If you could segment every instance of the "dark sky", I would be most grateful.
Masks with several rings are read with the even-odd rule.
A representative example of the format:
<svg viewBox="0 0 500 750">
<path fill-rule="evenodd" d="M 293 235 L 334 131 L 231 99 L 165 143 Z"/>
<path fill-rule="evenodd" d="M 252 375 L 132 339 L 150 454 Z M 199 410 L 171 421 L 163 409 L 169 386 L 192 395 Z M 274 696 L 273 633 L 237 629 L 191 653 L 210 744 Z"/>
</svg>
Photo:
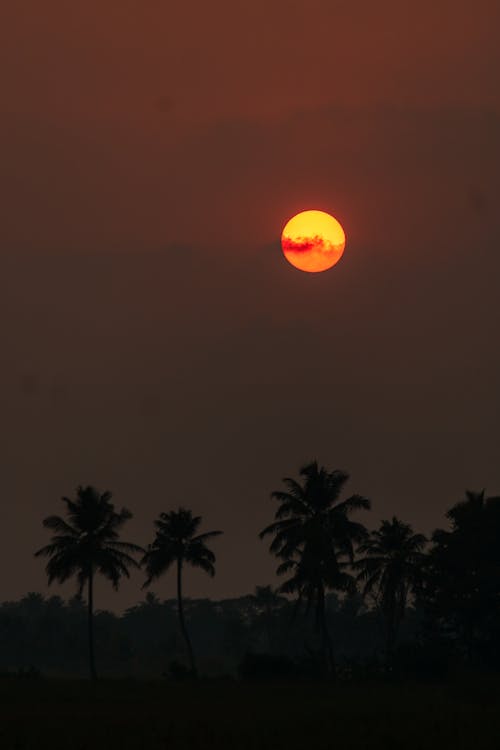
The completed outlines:
<svg viewBox="0 0 500 750">
<path fill-rule="evenodd" d="M 47 538 L 40 519 L 63 508 L 59 498 L 83 482 L 114 491 L 116 502 L 135 512 L 126 536 L 146 545 L 155 515 L 183 503 L 205 517 L 205 527 L 227 532 L 215 545 L 219 569 L 213 582 L 198 572 L 189 577 L 187 594 L 217 597 L 236 595 L 273 580 L 274 562 L 256 536 L 275 511 L 268 493 L 311 458 L 351 472 L 350 490 L 372 498 L 371 526 L 395 513 L 425 532 L 444 522 L 442 513 L 469 488 L 500 493 L 499 416 L 500 130 L 500 7 L 497 0 L 402 2 L 394 0 L 269 0 L 166 3 L 159 0 L 82 1 L 4 3 L 0 12 L 0 332 L 2 600 L 46 587 L 42 564 L 31 555 Z M 316 275 L 297 272 L 280 256 L 279 235 L 285 220 L 305 207 L 330 211 L 343 223 L 349 240 L 343 259 L 332 271 Z M 116 595 L 99 583 L 97 606 L 124 608 L 141 597 L 137 576 Z M 154 588 L 163 597 L 174 593 L 174 579 L 168 576 Z"/>
</svg>

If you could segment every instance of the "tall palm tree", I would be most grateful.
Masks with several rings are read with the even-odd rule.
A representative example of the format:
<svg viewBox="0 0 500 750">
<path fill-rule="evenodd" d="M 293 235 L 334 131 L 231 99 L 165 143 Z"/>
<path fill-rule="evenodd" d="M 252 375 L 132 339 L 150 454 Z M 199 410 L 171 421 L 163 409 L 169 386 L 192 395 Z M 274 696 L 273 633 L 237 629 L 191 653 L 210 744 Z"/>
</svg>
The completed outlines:
<svg viewBox="0 0 500 750">
<path fill-rule="evenodd" d="M 357 580 L 364 583 L 363 594 L 373 593 L 386 621 L 386 653 L 388 664 L 392 659 L 393 651 L 400 623 L 404 616 L 409 594 L 413 592 L 423 560 L 423 550 L 427 541 L 424 535 L 414 533 L 412 527 L 393 516 L 391 521 L 383 520 L 378 530 L 373 531 L 368 539 L 362 543 L 358 551 L 365 556 L 354 563 L 354 568 L 358 571 Z"/>
<path fill-rule="evenodd" d="M 289 477 L 283 479 L 287 490 L 271 492 L 271 497 L 279 502 L 274 521 L 260 533 L 260 538 L 270 535 L 274 536 L 269 550 L 283 561 L 277 568 L 278 576 L 291 572 L 291 577 L 278 589 L 283 593 L 293 593 L 298 595 L 298 607 L 304 599 L 309 607 L 314 606 L 316 615 L 316 625 L 321 634 L 323 653 L 330 672 L 335 670 L 332 641 L 327 621 L 325 595 L 328 590 L 351 592 L 355 589 L 355 580 L 345 569 L 354 558 L 354 545 L 365 539 L 367 534 L 365 526 L 351 520 L 350 514 L 358 509 L 370 509 L 370 500 L 356 494 L 340 502 L 341 492 L 350 475 L 338 470 L 330 471 L 314 462 L 300 469 L 301 482 Z"/>
<path fill-rule="evenodd" d="M 149 545 L 142 561 L 145 566 L 147 575 L 146 586 L 166 572 L 172 565 L 176 564 L 178 614 L 180 627 L 187 649 L 191 671 L 193 676 L 197 675 L 196 665 L 192 645 L 186 625 L 184 615 L 182 584 L 182 571 L 185 564 L 200 568 L 213 577 L 215 573 L 215 554 L 204 544 L 208 540 L 220 535 L 222 531 L 215 531 L 197 534 L 198 529 L 202 520 L 200 516 L 193 516 L 192 512 L 183 508 L 177 510 L 161 514 L 155 522 L 156 534 L 153 544 Z"/>
<path fill-rule="evenodd" d="M 44 519 L 43 525 L 54 532 L 50 543 L 37 551 L 34 556 L 47 557 L 46 571 L 49 585 L 54 581 L 62 583 L 72 577 L 76 577 L 80 597 L 86 585 L 87 591 L 89 668 L 91 679 L 97 679 L 94 648 L 93 601 L 94 577 L 99 573 L 112 582 L 113 587 L 117 589 L 122 576 L 129 577 L 129 567 L 139 568 L 139 564 L 132 555 L 145 552 L 137 545 L 118 540 L 122 525 L 133 516 L 126 508 L 116 512 L 111 500 L 112 496 L 110 492 L 99 493 L 93 486 L 78 486 L 75 501 L 63 496 L 62 500 L 66 507 L 66 520 L 59 516 L 50 516 Z"/>
</svg>

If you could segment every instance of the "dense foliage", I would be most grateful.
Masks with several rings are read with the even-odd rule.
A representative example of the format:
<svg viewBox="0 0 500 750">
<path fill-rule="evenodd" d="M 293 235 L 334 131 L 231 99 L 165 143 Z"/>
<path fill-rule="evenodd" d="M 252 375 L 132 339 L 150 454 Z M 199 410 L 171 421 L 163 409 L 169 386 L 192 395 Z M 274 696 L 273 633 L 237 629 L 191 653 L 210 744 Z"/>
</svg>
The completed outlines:
<svg viewBox="0 0 500 750">
<path fill-rule="evenodd" d="M 307 669 L 322 652 L 313 614 L 294 613 L 294 604 L 266 587 L 252 595 L 218 601 L 193 599 L 185 599 L 185 614 L 197 651 L 200 674 L 237 676 L 241 666 L 248 663 L 248 654 L 260 655 L 262 659 L 256 668 L 268 675 L 270 656 L 280 656 Z M 66 602 L 57 596 L 46 598 L 31 592 L 21 600 L 0 604 L 0 671 L 28 671 L 32 668 L 44 674 L 83 676 L 87 671 L 86 605 L 78 596 Z M 187 663 L 183 638 L 178 623 L 176 599 L 161 600 L 149 591 L 143 601 L 119 615 L 98 610 L 95 615 L 96 653 L 102 676 L 123 676 L 160 677 L 164 675 L 182 676 L 182 663 Z M 369 664 L 383 648 L 383 625 L 377 613 L 367 608 L 359 595 L 341 603 L 334 594 L 326 599 L 328 618 L 335 628 L 336 650 L 339 661 L 350 664 L 358 660 Z M 414 616 L 408 620 L 408 631 L 415 629 Z"/>
</svg>

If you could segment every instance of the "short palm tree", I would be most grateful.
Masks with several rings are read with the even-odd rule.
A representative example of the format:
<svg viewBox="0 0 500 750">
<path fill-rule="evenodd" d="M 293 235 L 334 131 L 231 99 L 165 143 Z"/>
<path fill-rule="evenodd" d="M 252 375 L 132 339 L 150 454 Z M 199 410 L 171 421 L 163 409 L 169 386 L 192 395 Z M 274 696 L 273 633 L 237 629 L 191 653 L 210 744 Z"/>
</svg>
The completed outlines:
<svg viewBox="0 0 500 750">
<path fill-rule="evenodd" d="M 193 516 L 192 512 L 181 507 L 178 510 L 160 514 L 159 518 L 155 521 L 156 535 L 153 542 L 147 549 L 142 561 L 145 566 L 147 577 L 144 587 L 148 585 L 167 571 L 172 565 L 176 565 L 177 585 L 177 596 L 178 614 L 180 627 L 187 649 L 191 671 L 194 677 L 197 673 L 196 666 L 192 645 L 186 625 L 184 615 L 182 584 L 182 571 L 185 564 L 200 568 L 213 577 L 215 573 L 215 554 L 205 545 L 208 540 L 220 535 L 222 531 L 215 531 L 197 534 L 200 525 L 202 520 L 200 516 Z"/>
<path fill-rule="evenodd" d="M 386 622 L 386 654 L 388 663 L 391 661 L 399 627 L 404 615 L 409 595 L 413 593 L 423 561 L 423 552 L 426 542 L 425 535 L 414 533 L 412 527 L 393 516 L 391 521 L 383 520 L 379 529 L 372 532 L 368 539 L 361 544 L 358 551 L 365 556 L 354 563 L 354 568 L 358 571 L 357 580 L 363 583 L 363 595 L 373 593 Z"/>
<path fill-rule="evenodd" d="M 351 520 L 350 516 L 355 510 L 371 508 L 369 500 L 356 494 L 340 502 L 341 492 L 349 477 L 347 473 L 338 470 L 330 471 L 314 462 L 303 467 L 300 471 L 301 483 L 292 478 L 283 478 L 287 490 L 272 492 L 271 497 L 279 502 L 274 521 L 260 533 L 260 538 L 273 534 L 270 551 L 283 561 L 277 568 L 278 575 L 291 573 L 291 577 L 278 589 L 284 593 L 294 593 L 298 595 L 298 605 L 305 599 L 309 608 L 314 605 L 316 613 L 316 625 L 321 634 L 323 651 L 329 670 L 334 673 L 333 645 L 327 621 L 325 601 L 325 592 L 329 590 L 345 592 L 355 591 L 355 580 L 345 569 L 354 558 L 354 546 L 366 538 L 367 532 L 363 525 Z"/>
<path fill-rule="evenodd" d="M 59 516 L 50 516 L 44 519 L 43 525 L 54 532 L 50 543 L 36 552 L 35 556 L 47 557 L 46 571 L 49 585 L 54 581 L 62 583 L 71 578 L 76 576 L 80 596 L 86 585 L 87 591 L 89 668 L 91 679 L 97 679 L 94 648 L 93 607 L 93 592 L 95 575 L 100 574 L 112 582 L 113 587 L 117 589 L 122 576 L 129 577 L 129 567 L 140 567 L 132 555 L 145 552 L 137 545 L 118 540 L 122 525 L 133 516 L 126 508 L 116 512 L 109 492 L 100 493 L 93 486 L 81 487 L 77 489 L 76 500 L 62 497 L 66 510 L 66 519 Z"/>
</svg>

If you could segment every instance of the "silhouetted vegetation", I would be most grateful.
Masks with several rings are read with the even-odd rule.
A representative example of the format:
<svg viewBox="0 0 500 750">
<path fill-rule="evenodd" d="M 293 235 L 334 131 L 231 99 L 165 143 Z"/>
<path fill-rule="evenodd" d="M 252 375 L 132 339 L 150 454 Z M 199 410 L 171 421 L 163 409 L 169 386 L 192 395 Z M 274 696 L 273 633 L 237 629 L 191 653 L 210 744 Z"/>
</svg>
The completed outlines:
<svg viewBox="0 0 500 750">
<path fill-rule="evenodd" d="M 49 586 L 54 580 L 62 583 L 73 576 L 77 578 L 79 595 L 87 586 L 87 610 L 89 670 L 92 680 L 97 678 L 94 648 L 93 596 L 93 584 L 95 575 L 99 574 L 110 580 L 114 588 L 118 588 L 119 582 L 122 576 L 129 577 L 129 567 L 140 567 L 132 555 L 143 552 L 142 548 L 137 545 L 119 540 L 119 532 L 124 523 L 133 516 L 127 509 L 116 512 L 111 501 L 111 492 L 100 493 L 94 488 L 90 486 L 77 488 L 77 499 L 73 501 L 66 497 L 62 498 L 66 506 L 67 520 L 57 516 L 48 516 L 43 522 L 44 526 L 54 532 L 51 543 L 38 550 L 35 555 L 49 558 L 46 567 Z"/>
<path fill-rule="evenodd" d="M 358 571 L 357 580 L 363 583 L 363 596 L 373 595 L 375 603 L 384 616 L 386 627 L 386 657 L 389 666 L 392 661 L 399 627 L 405 615 L 409 597 L 414 594 L 421 576 L 424 560 L 423 549 L 427 539 L 421 534 L 414 534 L 411 526 L 393 517 L 392 521 L 383 521 L 379 529 L 372 532 L 369 537 L 359 545 L 358 552 L 364 556 L 353 563 L 353 568 Z"/>
<path fill-rule="evenodd" d="M 211 576 L 215 575 L 215 555 L 206 545 L 207 541 L 221 534 L 221 531 L 214 531 L 201 534 L 196 533 L 201 523 L 201 517 L 192 515 L 191 511 L 179 507 L 179 510 L 161 514 L 159 519 L 155 521 L 156 531 L 156 536 L 153 542 L 148 548 L 142 562 L 146 568 L 147 578 L 145 586 L 149 586 L 153 580 L 159 579 L 174 563 L 176 568 L 178 617 L 181 630 L 188 652 L 190 668 L 192 675 L 196 675 L 197 671 L 192 644 L 185 622 L 182 587 L 182 572 L 184 564 L 200 568 Z"/>
<path fill-rule="evenodd" d="M 443 642 L 452 650 L 455 662 L 464 662 L 472 667 L 490 670 L 500 668 L 500 497 L 486 497 L 484 491 L 477 493 L 468 491 L 464 500 L 454 505 L 446 515 L 451 524 L 451 530 L 436 530 L 432 536 L 432 545 L 425 559 L 424 573 L 419 598 L 426 612 L 427 638 Z"/>
<path fill-rule="evenodd" d="M 314 462 L 301 468 L 299 479 L 284 478 L 284 489 L 272 492 L 271 499 L 278 502 L 274 521 L 261 532 L 260 538 L 271 536 L 270 552 L 278 558 L 278 573 L 286 578 L 276 590 L 266 584 L 239 598 L 219 600 L 185 598 L 182 588 L 183 566 L 197 566 L 210 575 L 215 574 L 215 555 L 206 543 L 223 532 L 198 533 L 203 519 L 185 508 L 163 513 L 155 522 L 155 540 L 146 548 L 118 539 L 122 525 L 132 516 L 128 510 L 115 511 L 109 492 L 101 494 L 92 487 L 78 488 L 76 500 L 64 499 L 67 517 L 49 516 L 43 524 L 54 533 L 51 542 L 35 554 L 48 557 L 46 568 L 49 582 L 77 578 L 77 596 L 67 601 L 32 593 L 19 601 L 0 604 L 0 671 L 32 680 L 42 676 L 82 676 L 87 660 L 91 676 L 95 679 L 94 640 L 99 655 L 102 674 L 108 677 L 138 677 L 180 682 L 195 677 L 252 680 L 379 680 L 396 679 L 441 680 L 476 671 L 500 670 L 498 635 L 500 624 L 500 499 L 471 491 L 447 512 L 450 529 L 436 529 L 430 541 L 399 519 L 385 520 L 371 532 L 351 515 L 371 509 L 369 500 L 358 495 L 340 498 L 349 476 L 338 470 L 330 471 Z M 144 566 L 147 587 L 174 566 L 177 580 L 177 599 L 162 599 L 152 592 L 120 616 L 105 610 L 94 611 L 92 583 L 96 574 L 104 575 L 116 587 L 131 567 Z"/>
<path fill-rule="evenodd" d="M 240 666 L 251 655 L 286 658 L 300 670 L 310 671 L 314 665 L 317 673 L 321 653 L 313 613 L 299 612 L 294 618 L 294 605 L 284 598 L 270 610 L 256 596 L 250 595 L 239 598 L 215 601 L 186 599 L 184 603 L 186 621 L 197 647 L 199 669 L 201 676 L 238 675 Z M 5 602 L 0 605 L 0 671 L 15 673 L 33 668 L 45 676 L 82 676 L 87 669 L 86 604 L 78 596 L 66 602 L 56 596 L 46 598 L 33 593 L 16 602 Z M 189 668 L 183 636 L 179 626 L 176 599 L 161 600 L 149 591 L 143 601 L 119 615 L 98 609 L 94 616 L 95 636 L 101 674 L 107 677 L 173 677 L 172 664 L 176 662 Z M 337 652 L 340 664 L 352 664 L 359 652 L 361 660 L 376 659 L 377 649 L 383 648 L 383 627 L 380 617 L 366 607 L 358 597 L 342 601 L 332 594 L 325 598 L 329 622 L 335 623 Z M 411 631 L 412 619 L 410 614 L 407 631 Z"/>
<path fill-rule="evenodd" d="M 305 600 L 307 608 L 315 607 L 317 629 L 320 633 L 324 657 L 323 662 L 333 674 L 335 669 L 333 647 L 325 603 L 325 592 L 329 590 L 351 594 L 355 592 L 355 580 L 348 570 L 354 561 L 354 545 L 364 540 L 368 534 L 364 526 L 351 520 L 349 516 L 353 511 L 370 508 L 370 502 L 364 497 L 354 495 L 341 502 L 339 498 L 342 490 L 349 477 L 346 473 L 339 471 L 330 472 L 314 462 L 301 469 L 302 484 L 291 478 L 284 478 L 287 491 L 274 491 L 271 496 L 280 503 L 275 515 L 275 521 L 261 532 L 260 536 L 275 535 L 269 550 L 282 561 L 277 570 L 278 575 L 290 573 L 290 578 L 279 588 L 282 593 L 297 594 L 297 607 Z"/>
</svg>

